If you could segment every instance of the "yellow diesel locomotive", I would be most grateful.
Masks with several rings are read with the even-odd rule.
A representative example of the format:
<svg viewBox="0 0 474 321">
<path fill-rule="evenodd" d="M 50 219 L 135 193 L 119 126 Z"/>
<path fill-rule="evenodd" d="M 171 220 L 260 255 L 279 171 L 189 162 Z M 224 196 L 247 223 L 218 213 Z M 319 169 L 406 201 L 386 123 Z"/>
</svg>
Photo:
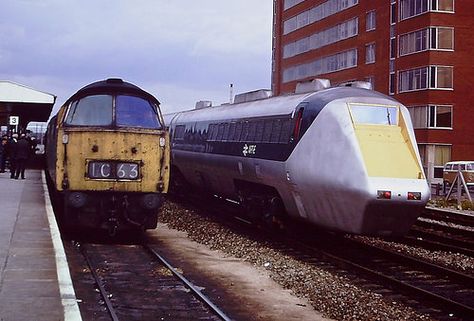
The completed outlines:
<svg viewBox="0 0 474 321">
<path fill-rule="evenodd" d="M 76 227 L 107 228 L 111 234 L 122 228 L 154 229 L 157 225 L 157 216 L 168 188 L 170 163 L 170 148 L 169 137 L 165 128 L 158 101 L 154 96 L 132 84 L 116 78 L 112 78 L 87 85 L 78 91 L 64 103 L 57 113 L 49 122 L 46 137 L 46 174 L 52 190 L 53 204 L 58 212 L 60 224 L 66 228 Z"/>
</svg>

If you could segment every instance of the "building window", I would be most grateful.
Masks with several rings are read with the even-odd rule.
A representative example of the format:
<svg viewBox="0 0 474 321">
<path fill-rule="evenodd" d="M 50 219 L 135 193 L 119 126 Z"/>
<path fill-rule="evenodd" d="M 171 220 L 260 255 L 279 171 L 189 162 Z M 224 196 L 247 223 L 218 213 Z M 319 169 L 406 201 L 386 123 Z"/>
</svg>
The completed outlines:
<svg viewBox="0 0 474 321">
<path fill-rule="evenodd" d="M 423 13 L 428 11 L 428 0 L 400 0 L 400 20 L 406 19 Z"/>
<path fill-rule="evenodd" d="M 410 91 L 429 89 L 453 89 L 453 68 L 449 66 L 430 66 L 428 67 L 423 67 L 399 72 L 399 93 Z"/>
<path fill-rule="evenodd" d="M 415 69 L 399 72 L 399 92 L 404 92 L 408 91 L 419 90 L 428 88 L 428 84 L 427 79 L 428 70 L 427 66 L 422 68 Z"/>
<path fill-rule="evenodd" d="M 390 13 L 391 19 L 391 23 L 392 25 L 396 23 L 397 19 L 396 18 L 396 7 L 397 9 L 396 3 L 391 3 L 391 9 Z"/>
<path fill-rule="evenodd" d="M 446 129 L 444 128 L 453 129 L 452 118 L 452 105 L 429 105 L 427 106 L 419 106 L 409 107 L 409 110 L 413 124 L 414 128 L 419 129 L 433 128 L 437 129 L 441 128 Z"/>
<path fill-rule="evenodd" d="M 284 3 L 284 10 L 286 10 L 304 1 L 305 0 L 285 0 Z"/>
<path fill-rule="evenodd" d="M 454 29 L 447 27 L 431 27 L 430 30 L 431 35 L 430 40 L 431 38 L 430 45 L 430 49 L 447 50 L 454 50 Z"/>
<path fill-rule="evenodd" d="M 390 57 L 391 59 L 395 59 L 396 57 L 396 38 L 391 38 L 390 41 Z"/>
<path fill-rule="evenodd" d="M 447 145 L 429 145 L 421 144 L 418 145 L 420 156 L 424 169 L 425 173 L 429 173 L 429 167 L 433 165 L 433 178 L 443 178 L 443 170 L 444 166 L 447 162 L 451 161 L 451 146 Z"/>
<path fill-rule="evenodd" d="M 389 78 L 389 93 L 390 95 L 394 95 L 395 93 L 395 86 L 396 82 L 395 77 L 395 73 L 390 73 Z"/>
<path fill-rule="evenodd" d="M 344 10 L 358 4 L 358 0 L 328 0 L 305 11 L 295 16 L 284 21 L 283 26 L 283 34 L 287 34 L 300 28 L 302 28 L 308 25 Z M 295 5 L 302 1 L 288 1 Z M 285 0 L 284 8 L 287 9 L 287 4 Z"/>
<path fill-rule="evenodd" d="M 283 82 L 287 82 L 317 76 L 321 74 L 329 73 L 357 66 L 357 49 L 354 48 L 349 50 L 341 52 L 315 60 L 309 63 L 299 65 L 287 68 L 283 72 Z"/>
<path fill-rule="evenodd" d="M 366 14 L 366 31 L 376 30 L 376 11 L 374 10 L 375 11 L 371 11 Z"/>
<path fill-rule="evenodd" d="M 406 55 L 431 49 L 432 50 L 454 50 L 454 29 L 446 27 L 431 27 L 401 35 L 399 39 L 399 52 L 400 56 Z"/>
<path fill-rule="evenodd" d="M 354 18 L 320 32 L 312 34 L 311 36 L 303 38 L 297 41 L 289 43 L 283 47 L 283 58 L 288 58 L 303 53 L 320 48 L 327 45 L 358 35 L 358 18 Z"/>
<path fill-rule="evenodd" d="M 400 0 L 400 20 L 404 20 L 424 13 L 429 11 L 448 12 L 454 12 L 454 0 Z"/>
<path fill-rule="evenodd" d="M 375 62 L 376 58 L 375 47 L 375 43 L 371 43 L 366 45 L 366 58 L 365 60 L 366 64 L 373 63 Z"/>
<path fill-rule="evenodd" d="M 431 3 L 431 8 L 429 8 L 433 11 L 437 11 L 454 12 L 454 0 L 432 0 Z"/>
<path fill-rule="evenodd" d="M 431 66 L 430 69 L 430 88 L 439 89 L 452 89 L 453 87 L 453 67 L 445 66 Z"/>
</svg>

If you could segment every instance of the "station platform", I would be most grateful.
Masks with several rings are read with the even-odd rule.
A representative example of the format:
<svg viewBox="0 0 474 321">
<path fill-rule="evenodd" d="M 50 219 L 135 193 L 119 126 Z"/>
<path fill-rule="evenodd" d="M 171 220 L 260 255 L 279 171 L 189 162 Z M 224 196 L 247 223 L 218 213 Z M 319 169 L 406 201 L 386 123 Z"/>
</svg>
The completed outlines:
<svg viewBox="0 0 474 321">
<path fill-rule="evenodd" d="M 0 173 L 0 263 L 1 269 L 0 292 L 0 321 L 9 321 L 32 320 L 38 321 L 63 320 L 82 320 L 80 314 L 70 276 L 66 258 L 57 226 L 51 206 L 46 186 L 44 175 L 40 170 L 26 169 L 26 179 L 10 179 L 10 172 Z"/>
</svg>

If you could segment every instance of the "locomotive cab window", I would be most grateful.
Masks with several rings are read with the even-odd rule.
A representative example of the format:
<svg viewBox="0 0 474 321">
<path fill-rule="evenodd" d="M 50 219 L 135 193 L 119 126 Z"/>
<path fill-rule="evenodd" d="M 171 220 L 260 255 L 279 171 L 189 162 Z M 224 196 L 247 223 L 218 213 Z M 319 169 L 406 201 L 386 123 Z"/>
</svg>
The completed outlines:
<svg viewBox="0 0 474 321">
<path fill-rule="evenodd" d="M 116 97 L 116 125 L 122 127 L 136 127 L 158 129 L 161 127 L 158 121 L 156 112 L 149 101 L 139 97 L 121 95 Z"/>
<path fill-rule="evenodd" d="M 398 107 L 394 106 L 372 105 L 368 105 L 350 104 L 350 110 L 351 114 L 354 124 L 388 125 L 393 126 L 398 126 Z"/>
<path fill-rule="evenodd" d="M 66 125 L 79 126 L 99 126 L 108 127 L 114 125 L 121 127 L 135 127 L 153 129 L 161 129 L 162 127 L 159 121 L 157 112 L 153 104 L 149 101 L 143 98 L 135 96 L 123 95 L 114 96 L 110 95 L 91 95 L 79 99 L 72 102 L 65 121 Z"/>
<path fill-rule="evenodd" d="M 72 102 L 65 123 L 69 125 L 88 126 L 110 126 L 112 123 L 112 106 L 113 97 L 109 95 L 91 95 Z"/>
</svg>

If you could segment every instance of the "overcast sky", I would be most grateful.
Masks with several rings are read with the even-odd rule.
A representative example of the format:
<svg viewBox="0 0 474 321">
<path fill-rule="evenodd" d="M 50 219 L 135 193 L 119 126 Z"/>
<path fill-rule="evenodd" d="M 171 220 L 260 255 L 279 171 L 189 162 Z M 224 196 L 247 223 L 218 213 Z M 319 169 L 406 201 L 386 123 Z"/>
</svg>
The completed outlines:
<svg viewBox="0 0 474 321">
<path fill-rule="evenodd" d="M 272 0 L 75 0 L 0 0 L 0 80 L 11 80 L 58 96 L 54 111 L 70 96 L 82 87 L 92 82 L 110 77 L 119 77 L 131 82 L 150 92 L 160 100 L 164 113 L 192 108 L 197 100 L 210 100 L 217 104 L 229 101 L 229 84 L 234 83 L 234 93 L 270 87 L 271 72 Z"/>
</svg>

